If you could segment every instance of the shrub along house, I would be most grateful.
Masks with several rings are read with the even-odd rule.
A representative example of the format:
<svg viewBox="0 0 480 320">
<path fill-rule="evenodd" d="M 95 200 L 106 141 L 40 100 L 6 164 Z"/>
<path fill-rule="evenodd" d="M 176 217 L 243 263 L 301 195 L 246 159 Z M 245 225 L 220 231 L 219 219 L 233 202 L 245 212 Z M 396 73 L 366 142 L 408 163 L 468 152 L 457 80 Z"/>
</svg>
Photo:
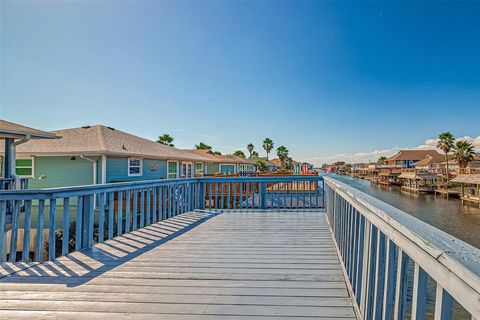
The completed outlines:
<svg viewBox="0 0 480 320">
<path fill-rule="evenodd" d="M 256 161 L 243 158 L 231 155 L 218 155 L 214 154 L 211 150 L 187 150 L 187 151 L 203 157 L 208 159 L 206 164 L 205 175 L 228 174 L 252 174 L 256 172 L 257 166 Z"/>
<path fill-rule="evenodd" d="M 113 128 L 99 125 L 53 131 L 61 139 L 49 140 L 32 140 L 18 146 L 16 165 L 18 174 L 25 178 L 30 178 L 29 188 L 33 189 L 66 186 L 97 184 L 130 181 L 189 177 L 203 175 L 204 165 L 208 160 L 200 155 L 160 144 Z"/>
</svg>

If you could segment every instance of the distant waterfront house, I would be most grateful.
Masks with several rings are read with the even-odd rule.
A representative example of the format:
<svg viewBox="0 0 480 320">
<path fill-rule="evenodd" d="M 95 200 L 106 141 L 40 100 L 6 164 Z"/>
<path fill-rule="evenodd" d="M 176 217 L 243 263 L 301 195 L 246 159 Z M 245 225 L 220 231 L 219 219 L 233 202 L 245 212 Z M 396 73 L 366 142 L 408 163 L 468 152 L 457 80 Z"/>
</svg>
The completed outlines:
<svg viewBox="0 0 480 320">
<path fill-rule="evenodd" d="M 415 169 L 430 170 L 445 169 L 446 164 L 445 159 L 445 155 L 440 154 L 440 153 L 435 154 L 431 153 L 433 154 L 428 154 L 425 158 L 419 161 L 413 163 L 412 165 Z M 450 169 L 455 162 L 453 160 L 452 156 L 448 157 L 450 163 L 449 164 Z"/>
<path fill-rule="evenodd" d="M 256 164 L 257 164 L 261 161 L 265 163 L 268 172 L 276 172 L 280 166 L 280 165 L 271 161 L 267 160 L 267 158 L 265 157 L 254 157 L 247 159 L 249 160 Z"/>
<path fill-rule="evenodd" d="M 433 157 L 441 156 L 442 155 L 435 150 L 400 150 L 399 152 L 386 160 L 386 164 L 392 166 L 400 166 L 406 168 L 411 168 L 414 163 L 424 159 L 429 155 Z"/>
<path fill-rule="evenodd" d="M 53 187 L 96 184 L 127 181 L 190 177 L 203 174 L 203 165 L 208 160 L 199 155 L 160 144 L 113 128 L 99 125 L 53 131 L 61 139 L 47 140 L 33 140 L 17 146 L 17 173 L 23 177 L 30 178 L 29 187 L 35 189 Z"/>
<path fill-rule="evenodd" d="M 205 173 L 206 175 L 227 174 L 252 174 L 256 172 L 257 166 L 256 162 L 248 159 L 244 159 L 233 155 L 218 155 L 214 154 L 211 150 L 185 150 L 202 157 L 206 159 L 206 166 Z"/>
<path fill-rule="evenodd" d="M 292 160 L 293 164 L 293 167 L 292 172 L 295 174 L 305 174 L 313 170 L 313 165 L 308 163 L 303 162 L 299 162 Z M 278 158 L 276 158 L 269 161 L 274 164 L 279 168 L 281 167 L 281 160 Z"/>
</svg>

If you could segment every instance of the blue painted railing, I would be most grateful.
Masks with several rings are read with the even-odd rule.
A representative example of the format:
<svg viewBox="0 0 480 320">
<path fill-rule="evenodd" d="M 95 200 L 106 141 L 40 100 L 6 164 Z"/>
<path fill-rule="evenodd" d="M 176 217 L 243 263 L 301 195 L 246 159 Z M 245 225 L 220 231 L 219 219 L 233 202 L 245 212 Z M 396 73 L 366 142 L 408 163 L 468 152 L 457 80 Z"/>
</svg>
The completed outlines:
<svg viewBox="0 0 480 320">
<path fill-rule="evenodd" d="M 440 319 L 480 319 L 480 250 L 418 219 L 379 200 L 331 178 L 325 177 L 325 209 L 352 295 L 355 299 L 358 317 L 364 319 L 423 319 L 427 318 Z"/>
<path fill-rule="evenodd" d="M 317 176 L 286 176 L 282 177 L 212 177 L 147 181 L 33 190 L 0 191 L 0 261 L 34 261 L 53 260 L 60 255 L 90 247 L 95 244 L 186 212 L 198 209 L 209 210 L 268 209 L 312 209 L 323 207 L 323 179 Z"/>
<path fill-rule="evenodd" d="M 15 189 L 15 179 L 11 178 L 0 178 L 0 190 L 11 190 Z M 29 179 L 27 178 L 22 178 L 18 181 L 20 181 L 20 185 L 18 189 L 28 189 L 28 183 Z"/>
</svg>

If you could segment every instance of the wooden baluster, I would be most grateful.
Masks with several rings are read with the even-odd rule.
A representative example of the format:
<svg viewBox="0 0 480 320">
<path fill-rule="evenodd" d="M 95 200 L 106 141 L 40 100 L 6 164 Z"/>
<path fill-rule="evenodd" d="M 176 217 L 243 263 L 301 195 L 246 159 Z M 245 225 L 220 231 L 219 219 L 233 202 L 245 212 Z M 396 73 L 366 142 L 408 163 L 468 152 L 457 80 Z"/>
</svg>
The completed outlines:
<svg viewBox="0 0 480 320">
<path fill-rule="evenodd" d="M 168 219 L 171 217 L 172 203 L 171 186 L 170 184 L 166 186 L 167 192 L 166 196 L 167 206 L 166 215 L 167 213 L 166 219 Z"/>
<path fill-rule="evenodd" d="M 43 244 L 44 239 L 43 235 L 44 221 L 44 214 L 45 200 L 41 199 L 39 202 L 37 218 L 37 229 L 36 240 L 35 261 L 39 262 L 43 260 L 43 254 L 44 242 Z"/>
<path fill-rule="evenodd" d="M 128 190 L 126 192 L 126 197 L 125 212 L 126 210 L 125 219 L 125 233 L 127 233 L 131 231 L 130 229 L 131 227 L 131 192 L 132 191 Z"/>
<path fill-rule="evenodd" d="M 158 210 L 157 201 L 157 187 L 152 187 L 152 223 L 156 223 L 157 221 L 157 214 Z"/>
<path fill-rule="evenodd" d="M 106 193 L 100 193 L 98 196 L 99 205 L 98 230 L 98 242 L 100 243 L 104 241 L 105 239 L 105 217 L 106 197 Z"/>
<path fill-rule="evenodd" d="M 140 191 L 140 228 L 143 228 L 145 225 L 145 191 L 146 190 L 142 189 Z"/>
<path fill-rule="evenodd" d="M 386 244 L 386 237 L 382 232 L 378 231 L 377 236 L 377 242 L 376 265 L 376 269 L 374 293 L 373 313 L 374 319 L 381 319 L 385 281 L 385 270 L 386 254 L 385 250 Z"/>
<path fill-rule="evenodd" d="M 69 247 L 70 227 L 70 217 L 69 210 L 70 204 L 69 200 L 71 200 L 67 197 L 63 199 L 63 227 L 62 248 L 62 255 L 67 255 L 69 252 Z"/>
<path fill-rule="evenodd" d="M 246 208 L 249 208 L 249 186 L 250 184 L 247 180 L 246 185 Z"/>
<path fill-rule="evenodd" d="M 114 216 L 114 192 L 110 192 L 109 195 L 109 209 L 108 216 L 109 214 L 108 229 L 108 239 L 112 239 L 113 237 Z"/>
<path fill-rule="evenodd" d="M 151 193 L 150 188 L 147 188 L 146 191 L 146 221 L 145 225 L 147 226 L 151 224 Z"/>
<path fill-rule="evenodd" d="M 6 223 L 6 219 L 7 201 L 0 201 L 0 262 L 5 262 L 7 257 L 7 252 L 6 254 L 7 249 L 6 244 L 6 231 L 5 233 L 6 227 L 5 229 Z"/>
<path fill-rule="evenodd" d="M 239 206 L 241 210 L 243 207 L 243 182 L 240 182 L 239 200 Z"/>
<path fill-rule="evenodd" d="M 362 290 L 362 282 L 364 270 L 363 266 L 365 242 L 365 236 L 366 232 L 365 227 L 366 221 L 364 217 L 360 215 L 360 226 L 358 238 L 357 260 L 356 265 L 357 263 L 356 272 L 356 294 L 357 304 L 360 305 L 363 293 Z M 333 200 L 332 200 L 330 205 L 334 205 Z M 333 198 L 333 191 L 332 193 L 331 197 Z M 335 210 L 333 206 L 332 211 Z"/>
<path fill-rule="evenodd" d="M 94 196 L 93 194 L 88 196 L 88 201 L 89 203 L 87 215 L 87 221 L 88 221 L 86 233 L 87 237 L 87 244 L 86 242 L 87 247 L 92 247 L 94 243 L 94 211 L 95 207 L 94 204 L 95 198 L 95 194 Z"/>
<path fill-rule="evenodd" d="M 11 262 L 15 262 L 16 260 L 16 255 L 17 251 L 16 250 L 17 246 L 18 228 L 19 213 L 20 205 L 20 200 L 13 200 L 12 202 L 11 200 L 13 212 L 12 213 L 12 219 L 10 232 L 11 238 L 10 237 L 10 242 L 9 261 Z"/>
<path fill-rule="evenodd" d="M 407 287 L 408 275 L 408 271 L 409 257 L 398 247 L 398 262 L 397 269 L 396 290 L 395 297 L 394 316 L 394 320 L 399 320 L 404 319 L 406 306 Z"/>
<path fill-rule="evenodd" d="M 423 269 L 415 262 L 414 274 L 413 283 L 412 310 L 411 320 L 421 320 L 425 319 L 426 304 L 427 290 L 427 275 Z"/>
<path fill-rule="evenodd" d="M 387 320 L 391 319 L 393 314 L 395 297 L 395 290 L 396 272 L 396 268 L 398 264 L 398 250 L 395 244 L 391 240 L 387 240 L 386 254 L 385 279 L 384 291 L 383 300 L 383 304 L 382 319 Z"/>
<path fill-rule="evenodd" d="M 158 195 L 158 202 L 157 200 L 158 208 L 158 216 L 157 220 L 158 222 L 163 220 L 163 187 L 160 186 L 158 189 L 157 193 Z"/>
<path fill-rule="evenodd" d="M 227 209 L 231 209 L 231 206 L 233 210 L 233 208 L 231 202 L 231 182 L 228 182 L 227 191 L 228 195 L 227 200 Z"/>
<path fill-rule="evenodd" d="M 56 199 L 50 199 L 49 206 L 50 204 L 49 213 L 49 229 L 48 250 L 48 260 L 55 260 L 56 254 L 56 223 L 55 219 L 56 207 Z"/>
<path fill-rule="evenodd" d="M 121 236 L 123 233 L 123 193 L 124 192 L 120 191 L 118 192 L 117 193 L 117 236 Z"/>
<path fill-rule="evenodd" d="M 27 262 L 31 261 L 30 260 L 30 244 L 31 222 L 31 211 L 32 201 L 30 200 L 25 200 L 24 203 L 25 209 L 24 230 L 23 244 L 22 257 L 22 261 Z M 0 222 L 0 226 L 1 228 L 1 224 Z M 1 262 L 1 257 L 0 260 Z"/>
<path fill-rule="evenodd" d="M 77 214 L 75 226 L 75 250 L 78 251 L 82 249 L 83 235 L 83 196 L 78 196 L 77 199 Z"/>
<path fill-rule="evenodd" d="M 225 185 L 223 181 L 221 184 L 221 203 L 220 208 L 223 209 L 224 209 L 224 194 L 225 190 L 224 189 L 224 185 Z"/>
<path fill-rule="evenodd" d="M 214 182 L 210 182 L 210 189 L 209 204 L 209 208 L 214 208 L 214 200 L 215 202 L 214 194 L 214 190 L 213 188 Z"/>
<path fill-rule="evenodd" d="M 138 190 L 133 190 L 133 199 L 132 218 L 132 229 L 135 230 L 137 229 L 138 217 Z"/>
<path fill-rule="evenodd" d="M 451 295 L 446 291 L 437 283 L 436 292 L 435 308 L 434 317 L 435 320 L 448 320 L 452 319 L 453 309 L 453 299 Z"/>
</svg>

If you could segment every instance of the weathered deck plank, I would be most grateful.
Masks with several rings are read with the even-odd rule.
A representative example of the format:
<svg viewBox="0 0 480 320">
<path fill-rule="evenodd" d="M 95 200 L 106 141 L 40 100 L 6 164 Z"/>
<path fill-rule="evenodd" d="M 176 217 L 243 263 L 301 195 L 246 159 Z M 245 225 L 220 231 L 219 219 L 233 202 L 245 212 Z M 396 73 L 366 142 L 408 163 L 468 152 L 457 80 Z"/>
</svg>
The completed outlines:
<svg viewBox="0 0 480 320">
<path fill-rule="evenodd" d="M 225 213 L 212 217 L 208 214 L 195 212 L 182 215 L 106 242 L 88 250 L 73 253 L 56 261 L 21 268 L 11 264 L 4 264 L 0 280 L 0 318 L 77 319 L 132 318 L 141 319 L 300 319 L 308 318 L 329 319 L 354 319 L 354 312 L 328 226 L 323 212 L 267 213 Z"/>
</svg>

